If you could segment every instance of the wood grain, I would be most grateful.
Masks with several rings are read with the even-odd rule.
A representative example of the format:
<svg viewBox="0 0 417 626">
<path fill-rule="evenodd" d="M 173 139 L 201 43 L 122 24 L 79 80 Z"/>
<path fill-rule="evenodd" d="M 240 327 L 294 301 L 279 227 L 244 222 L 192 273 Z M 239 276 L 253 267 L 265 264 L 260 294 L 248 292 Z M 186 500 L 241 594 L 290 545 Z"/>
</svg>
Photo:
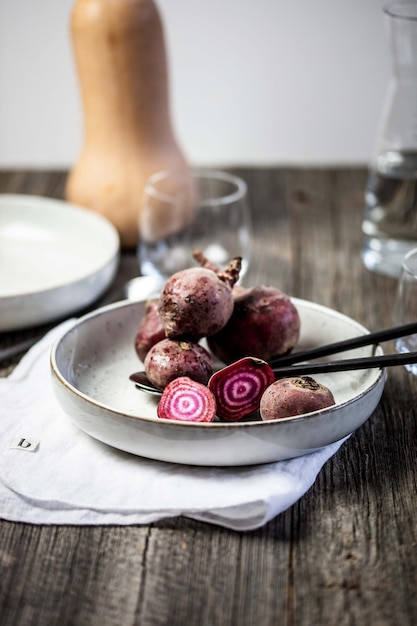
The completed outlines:
<svg viewBox="0 0 417 626">
<path fill-rule="evenodd" d="M 141 625 L 266 626 L 358 625 L 414 625 L 417 621 L 417 548 L 416 511 L 417 423 L 416 416 L 417 380 L 401 369 L 391 369 L 382 401 L 370 420 L 352 436 L 322 470 L 311 490 L 296 504 L 258 531 L 239 533 L 184 518 L 167 519 L 147 526 L 117 527 L 36 526 L 0 521 L 0 626 L 98 625 L 103 626 Z M 337 308 L 374 330 L 390 325 L 395 282 L 367 272 L 360 259 L 363 192 L 367 171 L 359 168 L 282 169 L 268 168 L 241 168 L 233 170 L 248 181 L 254 228 L 253 262 L 245 283 L 272 283 L 293 295 Z M 0 173 L 0 191 L 62 197 L 66 173 L 12 171 Z M 119 274 L 107 298 L 118 298 L 126 281 L 138 271 L 133 253 L 124 254 Z M 9 345 L 33 330 L 0 334 L 0 346 Z M 17 362 L 18 357 L 1 365 L 0 375 L 7 376 Z"/>
</svg>

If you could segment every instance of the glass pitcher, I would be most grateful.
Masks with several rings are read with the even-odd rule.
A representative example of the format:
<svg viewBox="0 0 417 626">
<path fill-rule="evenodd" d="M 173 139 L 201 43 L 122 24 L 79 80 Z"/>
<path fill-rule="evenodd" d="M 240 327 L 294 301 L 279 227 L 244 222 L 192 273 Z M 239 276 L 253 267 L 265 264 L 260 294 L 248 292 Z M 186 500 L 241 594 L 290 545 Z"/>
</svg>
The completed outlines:
<svg viewBox="0 0 417 626">
<path fill-rule="evenodd" d="M 400 272 L 402 259 L 409 250 L 417 245 L 417 2 L 394 2 L 384 8 L 390 38 L 392 61 L 392 72 L 381 117 L 374 158 L 371 166 L 365 193 L 365 214 L 362 227 L 363 233 L 363 243 L 362 256 L 364 264 L 368 269 L 387 276 L 397 277 Z"/>
</svg>

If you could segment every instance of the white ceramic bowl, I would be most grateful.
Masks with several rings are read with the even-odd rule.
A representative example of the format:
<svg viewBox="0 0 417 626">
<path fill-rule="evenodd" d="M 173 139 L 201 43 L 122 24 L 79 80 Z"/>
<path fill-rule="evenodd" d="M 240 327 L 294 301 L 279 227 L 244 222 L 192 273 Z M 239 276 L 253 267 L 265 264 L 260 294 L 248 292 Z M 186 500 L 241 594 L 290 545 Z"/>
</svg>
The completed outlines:
<svg viewBox="0 0 417 626">
<path fill-rule="evenodd" d="M 96 213 L 60 200 L 26 195 L 2 194 L 0 201 L 0 331 L 9 331 L 34 326 L 62 318 L 90 305 L 108 288 L 114 278 L 119 261 L 119 238 L 116 230 L 110 222 Z"/>
<path fill-rule="evenodd" d="M 129 379 L 130 374 L 143 368 L 134 350 L 134 337 L 144 310 L 144 302 L 122 302 L 103 308 L 81 318 L 54 346 L 51 353 L 51 363 L 53 386 L 59 402 L 72 421 L 89 435 L 113 447 L 144 457 L 183 464 L 226 466 L 264 463 L 296 457 L 312 452 L 353 432 L 369 418 L 379 402 L 385 383 L 385 370 L 375 369 L 317 375 L 316 379 L 330 387 L 336 399 L 336 405 L 330 408 L 301 416 L 269 422 L 256 421 L 250 422 L 196 424 L 157 419 L 156 413 L 157 397 L 140 392 Z M 305 349 L 363 334 L 368 331 L 355 321 L 331 309 L 306 301 L 293 299 L 301 318 L 301 335 L 298 349 Z M 337 355 L 337 359 L 357 356 L 371 356 L 373 347 L 365 347 Z"/>
</svg>

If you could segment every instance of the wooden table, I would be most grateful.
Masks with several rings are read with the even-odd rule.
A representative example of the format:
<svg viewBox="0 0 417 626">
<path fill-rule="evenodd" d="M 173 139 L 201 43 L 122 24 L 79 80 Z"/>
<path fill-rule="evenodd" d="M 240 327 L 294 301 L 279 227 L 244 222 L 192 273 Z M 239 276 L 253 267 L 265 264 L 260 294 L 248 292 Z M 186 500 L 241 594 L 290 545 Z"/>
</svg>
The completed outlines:
<svg viewBox="0 0 417 626">
<path fill-rule="evenodd" d="M 290 625 L 415 625 L 417 621 L 417 550 L 416 501 L 417 433 L 417 381 L 402 368 L 391 368 L 382 401 L 373 415 L 323 468 L 311 490 L 291 508 L 257 531 L 241 533 L 184 518 L 170 519 L 146 526 L 118 527 L 39 526 L 0 521 L 0 626 L 99 625 L 239 626 Z M 390 325 L 395 281 L 367 272 L 360 258 L 363 191 L 366 178 L 365 169 L 247 169 L 233 169 L 248 182 L 254 219 L 254 259 L 246 283 L 272 283 L 292 295 L 334 307 L 374 330 Z M 13 171 L 0 173 L 0 192 L 63 197 L 65 173 Z M 138 271 L 133 253 L 124 253 L 115 285 L 106 298 L 119 298 L 124 283 Z M 0 334 L 0 348 L 35 334 L 35 330 Z M 0 365 L 0 375 L 7 376 L 19 360 L 18 356 Z"/>
</svg>

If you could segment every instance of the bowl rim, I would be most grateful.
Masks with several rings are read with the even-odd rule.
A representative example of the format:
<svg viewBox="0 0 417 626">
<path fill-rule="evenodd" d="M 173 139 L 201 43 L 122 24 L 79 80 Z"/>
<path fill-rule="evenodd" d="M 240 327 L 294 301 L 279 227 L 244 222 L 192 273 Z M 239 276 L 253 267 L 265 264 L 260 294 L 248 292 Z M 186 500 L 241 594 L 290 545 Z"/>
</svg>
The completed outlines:
<svg viewBox="0 0 417 626">
<path fill-rule="evenodd" d="M 0 194 L 0 210 L 21 213 L 27 211 L 32 212 L 32 217 L 40 214 L 65 216 L 66 219 L 88 227 L 90 232 L 96 231 L 105 245 L 102 248 L 100 257 L 90 262 L 90 268 L 79 276 L 67 278 L 65 276 L 60 280 L 45 287 L 28 289 L 17 291 L 10 294 L 0 294 L 0 303 L 18 303 L 23 299 L 28 300 L 48 296 L 90 281 L 95 276 L 105 273 L 107 269 L 118 263 L 121 255 L 119 236 L 114 226 L 102 215 L 79 205 L 61 199 L 25 194 Z M 55 233 L 55 224 L 51 231 Z"/>
</svg>

